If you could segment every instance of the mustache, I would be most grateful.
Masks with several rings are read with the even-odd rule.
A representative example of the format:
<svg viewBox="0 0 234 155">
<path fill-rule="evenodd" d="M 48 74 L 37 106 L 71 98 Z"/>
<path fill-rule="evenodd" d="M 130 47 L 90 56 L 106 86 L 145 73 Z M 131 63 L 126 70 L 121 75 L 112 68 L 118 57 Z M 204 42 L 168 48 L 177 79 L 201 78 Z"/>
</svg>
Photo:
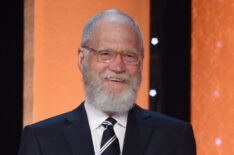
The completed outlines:
<svg viewBox="0 0 234 155">
<path fill-rule="evenodd" d="M 126 75 L 128 74 L 122 73 L 117 73 L 109 71 L 105 71 L 107 72 L 103 73 L 100 75 L 102 79 L 118 79 L 125 82 L 129 82 L 130 80 L 130 76 Z"/>
</svg>

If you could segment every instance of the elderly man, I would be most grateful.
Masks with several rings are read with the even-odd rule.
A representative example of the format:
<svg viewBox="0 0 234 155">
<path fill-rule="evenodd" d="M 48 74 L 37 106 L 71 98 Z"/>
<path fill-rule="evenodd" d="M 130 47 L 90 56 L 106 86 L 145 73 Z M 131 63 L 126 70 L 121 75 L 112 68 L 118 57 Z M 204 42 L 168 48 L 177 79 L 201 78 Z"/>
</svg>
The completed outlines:
<svg viewBox="0 0 234 155">
<path fill-rule="evenodd" d="M 187 123 L 152 112 L 142 109 L 135 104 L 137 94 L 141 80 L 142 62 L 144 55 L 143 43 L 140 30 L 136 22 L 130 17 L 124 13 L 115 9 L 111 9 L 100 13 L 92 17 L 87 23 L 84 28 L 81 45 L 79 49 L 79 68 L 82 72 L 86 96 L 86 101 L 73 111 L 42 121 L 25 127 L 22 137 L 21 145 L 19 155 L 66 155 L 70 154 L 75 155 L 120 155 L 118 154 L 129 155 L 195 155 L 196 151 L 195 142 L 191 125 Z"/>
</svg>

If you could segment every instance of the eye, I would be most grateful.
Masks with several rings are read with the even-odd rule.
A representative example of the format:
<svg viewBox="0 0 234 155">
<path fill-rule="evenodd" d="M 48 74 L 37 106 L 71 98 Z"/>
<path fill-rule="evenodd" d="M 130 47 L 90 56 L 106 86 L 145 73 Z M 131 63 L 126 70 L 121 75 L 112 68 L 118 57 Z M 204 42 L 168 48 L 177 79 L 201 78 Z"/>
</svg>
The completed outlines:
<svg viewBox="0 0 234 155">
<path fill-rule="evenodd" d="M 139 58 L 137 54 L 132 52 L 126 52 L 122 55 L 124 56 L 122 57 L 125 63 L 134 64 L 138 62 L 138 58 Z"/>
<path fill-rule="evenodd" d="M 99 51 L 98 53 L 98 56 L 100 60 L 105 60 L 103 61 L 109 60 L 113 58 L 115 53 L 111 51 L 105 51 L 107 50 L 103 51 Z"/>
<path fill-rule="evenodd" d="M 135 55 L 131 53 L 127 53 L 129 54 L 125 54 L 125 58 L 126 57 L 132 58 L 136 56 Z"/>
<path fill-rule="evenodd" d="M 108 51 L 101 51 L 100 50 L 99 55 L 104 56 L 108 56 L 112 55 L 112 52 Z"/>
<path fill-rule="evenodd" d="M 137 58 L 137 54 L 133 53 L 124 53 L 123 56 L 124 58 L 129 59 L 136 59 Z"/>
</svg>

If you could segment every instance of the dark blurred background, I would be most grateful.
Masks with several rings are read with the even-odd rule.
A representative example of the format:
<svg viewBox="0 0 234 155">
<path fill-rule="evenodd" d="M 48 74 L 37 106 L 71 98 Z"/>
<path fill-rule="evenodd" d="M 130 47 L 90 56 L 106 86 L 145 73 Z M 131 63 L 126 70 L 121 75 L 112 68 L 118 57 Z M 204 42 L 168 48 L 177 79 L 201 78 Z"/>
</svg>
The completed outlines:
<svg viewBox="0 0 234 155">
<path fill-rule="evenodd" d="M 191 27 L 190 23 L 191 19 L 191 0 L 181 0 L 177 1 L 171 0 L 151 0 L 151 39 L 153 39 L 153 45 L 151 42 L 150 77 L 150 89 L 153 92 L 157 91 L 155 97 L 154 95 L 155 93 L 150 96 L 150 108 L 155 111 L 189 122 L 190 120 L 190 53 L 191 39 L 190 37 Z"/>
<path fill-rule="evenodd" d="M 20 138 L 22 127 L 22 97 L 23 75 L 23 14 L 23 0 L 12 0 L 10 1 L 1 1 L 1 14 L 0 12 L 1 18 L 0 26 L 1 30 L 1 44 L 0 48 L 1 54 L 1 137 L 0 135 L 1 143 L 1 154 L 12 155 L 16 155 L 18 150 Z"/>
<path fill-rule="evenodd" d="M 190 33 L 191 29 L 190 28 L 191 0 L 185 0 L 175 1 L 171 0 L 151 0 L 151 41 L 150 82 L 150 109 L 185 121 L 190 121 L 190 40 L 191 42 Z M 22 129 L 23 110 L 23 27 L 23 0 L 1 1 L 1 61 L 1 99 L 1 138 L 3 146 L 1 150 L 2 154 L 13 155 L 17 154 L 19 146 Z"/>
</svg>

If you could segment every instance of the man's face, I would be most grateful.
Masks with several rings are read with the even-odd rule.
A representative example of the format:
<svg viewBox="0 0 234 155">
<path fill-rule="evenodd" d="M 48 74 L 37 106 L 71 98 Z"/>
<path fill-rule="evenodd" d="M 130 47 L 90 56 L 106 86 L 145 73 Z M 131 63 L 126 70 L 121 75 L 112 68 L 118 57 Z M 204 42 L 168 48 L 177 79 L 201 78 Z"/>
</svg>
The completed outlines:
<svg viewBox="0 0 234 155">
<path fill-rule="evenodd" d="M 102 110 L 118 112 L 126 111 L 133 106 L 139 86 L 141 79 L 141 67 L 142 63 L 140 59 L 139 64 L 124 64 L 120 55 L 117 55 L 115 60 L 111 61 L 113 62 L 106 63 L 98 61 L 96 55 L 91 50 L 86 60 L 79 62 L 80 66 L 82 68 L 83 77 L 85 82 L 86 94 L 87 98 L 91 98 L 92 102 L 101 102 L 95 107 L 103 107 Z M 114 22 L 103 21 L 98 24 L 95 29 L 92 36 L 93 39 L 89 42 L 88 46 L 96 50 L 104 50 L 106 49 L 116 51 L 133 51 L 140 52 L 139 43 L 137 34 L 130 24 L 121 24 Z"/>
<path fill-rule="evenodd" d="M 110 49 L 116 51 L 126 51 L 131 50 L 139 52 L 139 43 L 137 34 L 130 24 L 122 24 L 106 22 L 104 22 L 98 25 L 95 29 L 93 33 L 93 39 L 89 45 L 93 48 L 97 50 Z M 88 63 L 93 74 L 94 78 L 100 78 L 99 75 L 110 72 L 115 73 L 113 76 L 105 79 L 100 79 L 102 80 L 101 84 L 104 89 L 109 93 L 113 95 L 118 95 L 122 93 L 129 85 L 129 81 L 121 79 L 121 75 L 127 75 L 131 79 L 137 77 L 140 71 L 140 63 L 136 65 L 130 65 L 124 64 L 122 60 L 120 55 L 117 55 L 116 59 L 112 62 L 108 63 L 99 62 L 92 51 L 89 56 Z"/>
</svg>

